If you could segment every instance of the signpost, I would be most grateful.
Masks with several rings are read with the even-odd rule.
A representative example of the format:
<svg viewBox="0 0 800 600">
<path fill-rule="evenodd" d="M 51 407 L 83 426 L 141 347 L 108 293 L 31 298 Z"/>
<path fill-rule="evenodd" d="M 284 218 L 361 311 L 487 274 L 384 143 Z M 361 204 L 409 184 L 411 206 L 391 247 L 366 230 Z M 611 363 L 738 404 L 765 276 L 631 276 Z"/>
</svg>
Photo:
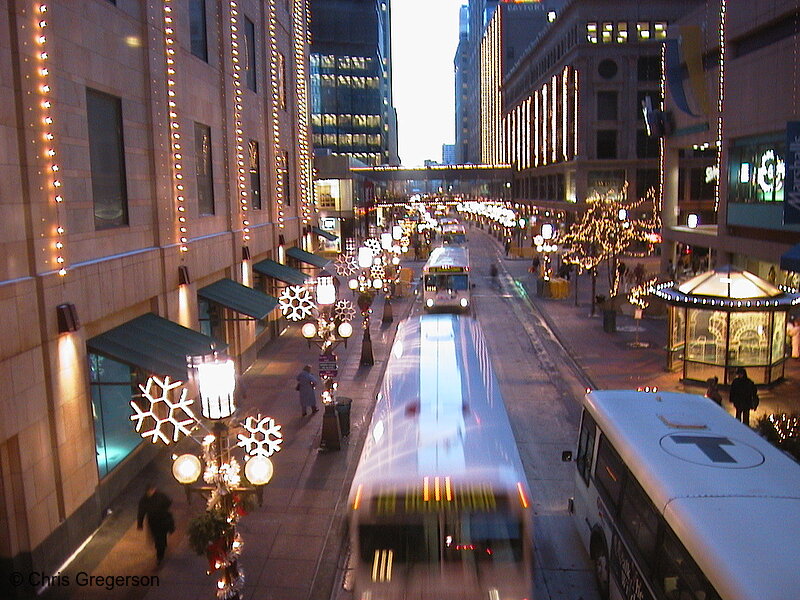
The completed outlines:
<svg viewBox="0 0 800 600">
<path fill-rule="evenodd" d="M 332 353 L 328 354 L 319 354 L 319 378 L 334 378 L 338 376 L 338 371 L 337 358 L 335 354 Z"/>
</svg>

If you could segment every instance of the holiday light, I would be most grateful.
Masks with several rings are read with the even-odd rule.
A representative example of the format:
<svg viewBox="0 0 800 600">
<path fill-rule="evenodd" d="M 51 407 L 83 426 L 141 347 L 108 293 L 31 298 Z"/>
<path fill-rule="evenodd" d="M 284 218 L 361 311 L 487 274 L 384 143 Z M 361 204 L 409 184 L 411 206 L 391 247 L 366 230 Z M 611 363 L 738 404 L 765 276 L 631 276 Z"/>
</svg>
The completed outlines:
<svg viewBox="0 0 800 600">
<path fill-rule="evenodd" d="M 269 0 L 268 9 L 268 20 L 270 55 L 270 76 L 272 100 L 271 105 L 273 137 L 273 145 L 275 164 L 275 196 L 278 228 L 283 229 L 285 225 L 284 220 L 284 173 L 289 167 L 281 150 L 280 138 L 279 101 L 280 94 L 279 85 L 278 62 L 277 31 L 276 0 Z"/>
<path fill-rule="evenodd" d="M 172 16 L 172 0 L 163 0 L 163 15 L 168 112 L 168 128 L 170 140 L 172 172 L 172 183 L 174 200 L 176 208 L 178 227 L 177 235 L 180 253 L 188 252 L 188 233 L 185 214 L 185 192 L 182 172 L 182 153 L 181 136 L 179 132 L 176 81 L 176 65 L 174 47 L 176 41 L 174 35 L 174 20 Z"/>
<path fill-rule="evenodd" d="M 716 149 L 717 149 L 716 164 L 719 173 L 722 169 L 723 111 L 726 47 L 725 35 L 727 4 L 727 0 L 720 0 L 719 46 L 719 66 L 717 130 Z M 715 182 L 714 210 L 717 212 L 719 208 L 720 196 L 720 179 Z"/>
<path fill-rule="evenodd" d="M 245 244 L 250 240 L 250 231 L 248 215 L 249 205 L 246 178 L 242 114 L 243 99 L 242 94 L 242 68 L 240 59 L 238 26 L 239 16 L 238 4 L 236 0 L 230 0 L 230 30 L 233 73 L 234 107 L 234 125 L 237 173 L 237 184 L 239 200 L 240 217 L 242 225 L 242 239 Z"/>
<path fill-rule="evenodd" d="M 67 274 L 66 263 L 63 251 L 65 243 L 64 238 L 65 230 L 63 226 L 64 215 L 61 205 L 64 199 L 61 190 L 62 184 L 54 174 L 60 171 L 60 166 L 56 159 L 54 124 L 52 110 L 53 106 L 52 91 L 49 81 L 50 72 L 48 52 L 44 49 L 47 43 L 47 38 L 45 33 L 48 23 L 44 16 L 47 12 L 47 4 L 39 4 L 36 9 L 35 22 L 33 29 L 35 43 L 41 48 L 37 55 L 39 64 L 37 70 L 40 78 L 39 89 L 41 100 L 39 104 L 41 111 L 43 154 L 49 161 L 46 170 L 53 175 L 48 185 L 53 188 L 51 197 L 55 205 L 55 240 L 52 247 L 56 250 L 54 261 L 58 267 L 58 275 L 63 276 Z"/>
<path fill-rule="evenodd" d="M 300 181 L 300 192 L 302 216 L 302 222 L 306 224 L 310 223 L 314 206 L 313 195 L 314 191 L 313 180 L 313 163 L 310 156 L 309 133 L 309 108 L 305 66 L 308 43 L 308 31 L 305 24 L 305 17 L 307 10 L 307 0 L 295 0 L 293 9 L 294 27 L 294 35 L 293 39 L 295 60 L 298 130 L 299 157 L 301 174 Z"/>
</svg>

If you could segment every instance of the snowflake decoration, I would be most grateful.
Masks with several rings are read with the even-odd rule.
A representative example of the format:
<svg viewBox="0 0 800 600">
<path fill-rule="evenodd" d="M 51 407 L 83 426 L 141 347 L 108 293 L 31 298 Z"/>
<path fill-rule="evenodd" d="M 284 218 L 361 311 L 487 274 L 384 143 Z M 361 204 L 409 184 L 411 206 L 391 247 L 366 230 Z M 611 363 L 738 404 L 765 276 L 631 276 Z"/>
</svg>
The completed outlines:
<svg viewBox="0 0 800 600">
<path fill-rule="evenodd" d="M 238 434 L 238 439 L 237 446 L 244 448 L 247 453 L 252 456 L 259 455 L 269 457 L 280 450 L 280 446 L 283 439 L 281 431 L 281 426 L 276 424 L 273 418 L 269 417 L 262 417 L 259 413 L 256 417 L 249 416 L 242 424 L 248 435 Z"/>
<path fill-rule="evenodd" d="M 155 376 L 151 376 L 145 386 L 138 386 L 149 403 L 149 410 L 142 410 L 135 401 L 130 403 L 136 414 L 132 415 L 130 419 L 136 422 L 135 430 L 140 433 L 145 421 L 149 419 L 153 422 L 152 427 L 140 434 L 144 438 L 151 437 L 154 444 L 159 438 L 165 444 L 170 444 L 170 438 L 165 433 L 166 427 L 172 427 L 171 442 L 177 442 L 181 434 L 190 435 L 190 427 L 198 421 L 189 407 L 194 401 L 187 398 L 187 388 L 182 388 L 177 402 L 171 399 L 172 391 L 184 385 L 181 381 L 171 382 L 168 376 L 162 380 Z"/>
<path fill-rule="evenodd" d="M 337 301 L 334 307 L 334 312 L 335 318 L 342 322 L 349 322 L 356 316 L 356 308 L 350 300 L 342 299 Z"/>
<path fill-rule="evenodd" d="M 369 238 L 364 241 L 364 246 L 370 248 L 376 256 L 381 253 L 382 249 L 380 241 L 376 238 Z"/>
<path fill-rule="evenodd" d="M 288 319 L 292 321 L 300 321 L 311 316 L 315 307 L 311 292 L 303 286 L 287 286 L 281 293 L 279 297 L 279 304 L 282 314 Z"/>
<path fill-rule="evenodd" d="M 340 254 L 335 263 L 335 269 L 338 275 L 345 277 L 351 275 L 357 271 L 357 259 L 355 255 L 345 254 Z"/>
<path fill-rule="evenodd" d="M 384 267 L 381 263 L 377 265 L 373 265 L 370 269 L 370 277 L 373 279 L 377 279 L 386 280 L 386 272 Z"/>
</svg>

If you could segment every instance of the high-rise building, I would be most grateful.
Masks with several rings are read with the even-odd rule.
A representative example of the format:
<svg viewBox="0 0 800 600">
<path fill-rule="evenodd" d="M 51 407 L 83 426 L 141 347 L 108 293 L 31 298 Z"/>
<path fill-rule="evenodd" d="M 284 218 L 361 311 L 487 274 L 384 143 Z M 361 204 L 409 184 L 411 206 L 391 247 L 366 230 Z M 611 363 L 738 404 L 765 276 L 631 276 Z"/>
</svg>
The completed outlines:
<svg viewBox="0 0 800 600">
<path fill-rule="evenodd" d="M 390 29 L 391 16 L 390 0 L 311 0 L 311 117 L 314 149 L 327 149 L 334 155 L 347 155 L 369 165 L 399 164 L 397 148 L 396 115 L 392 100 L 391 42 Z"/>
<path fill-rule="evenodd" d="M 454 85 L 455 129 L 455 161 L 460 164 L 466 163 L 469 152 L 468 136 L 470 127 L 469 116 L 467 112 L 467 106 L 470 90 L 468 82 L 469 48 L 469 7 L 465 5 L 460 8 L 459 17 L 459 41 L 454 60 Z"/>
<path fill-rule="evenodd" d="M 442 164 L 446 165 L 450 165 L 455 164 L 455 144 L 442 144 Z"/>
<path fill-rule="evenodd" d="M 70 0 L 25 1 L 4 12 L 1 136 L 3 173 L 0 199 L 0 322 L 4 335 L 0 350 L 0 403 L 3 425 L 0 429 L 0 573 L 7 574 L 0 586 L 9 595 L 8 572 L 53 574 L 99 525 L 103 514 L 159 449 L 134 430 L 132 401 L 146 408 L 139 386 L 152 375 L 187 382 L 186 357 L 223 349 L 244 369 L 279 329 L 274 261 L 284 262 L 292 245 L 305 246 L 316 219 L 311 183 L 307 80 L 307 0 L 220 3 L 214 0 L 76 3 Z M 36 596 L 27 583 L 15 591 L 20 599 Z"/>
</svg>

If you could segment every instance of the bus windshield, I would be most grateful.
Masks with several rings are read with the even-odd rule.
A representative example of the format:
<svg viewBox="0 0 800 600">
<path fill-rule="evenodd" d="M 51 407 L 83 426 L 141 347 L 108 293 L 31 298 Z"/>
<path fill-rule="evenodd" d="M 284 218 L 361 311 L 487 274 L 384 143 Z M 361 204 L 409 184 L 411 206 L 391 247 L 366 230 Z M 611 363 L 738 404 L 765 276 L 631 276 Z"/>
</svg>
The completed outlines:
<svg viewBox="0 0 800 600">
<path fill-rule="evenodd" d="M 497 563 L 515 563 L 523 560 L 522 524 L 518 518 L 510 514 L 499 512 L 465 512 L 461 513 L 437 513 L 411 516 L 405 523 L 359 524 L 359 540 L 361 561 L 372 562 L 376 551 L 392 550 L 394 563 L 428 563 L 474 561 Z"/>
<path fill-rule="evenodd" d="M 425 276 L 425 286 L 428 291 L 439 290 L 445 290 L 464 291 L 468 289 L 468 276 L 464 274 L 430 274 Z"/>
</svg>

